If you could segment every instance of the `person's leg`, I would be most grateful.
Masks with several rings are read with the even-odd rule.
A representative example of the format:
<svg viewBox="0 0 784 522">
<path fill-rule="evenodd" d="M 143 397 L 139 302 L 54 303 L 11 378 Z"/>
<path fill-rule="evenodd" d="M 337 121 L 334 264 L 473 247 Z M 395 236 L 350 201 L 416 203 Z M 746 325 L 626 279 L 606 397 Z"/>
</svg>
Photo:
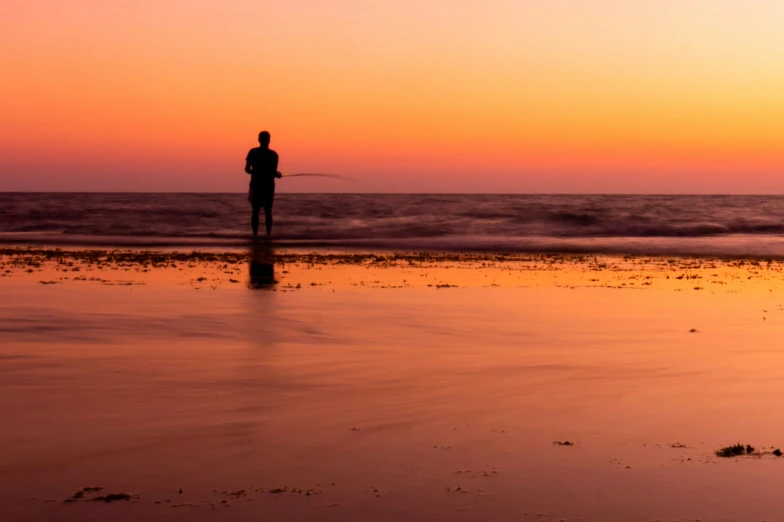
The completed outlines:
<svg viewBox="0 0 784 522">
<path fill-rule="evenodd" d="M 272 213 L 272 209 L 271 205 L 264 206 L 265 216 L 265 223 L 267 235 L 271 235 L 272 226 L 273 222 Z"/>
<path fill-rule="evenodd" d="M 272 213 L 272 209 L 274 198 L 275 187 L 273 185 L 265 196 L 264 206 L 265 214 L 265 224 L 268 237 L 271 233 L 273 222 Z"/>
<path fill-rule="evenodd" d="M 259 219 L 260 207 L 254 204 L 252 208 L 252 218 L 251 220 L 253 235 L 257 237 L 259 225 Z"/>
</svg>

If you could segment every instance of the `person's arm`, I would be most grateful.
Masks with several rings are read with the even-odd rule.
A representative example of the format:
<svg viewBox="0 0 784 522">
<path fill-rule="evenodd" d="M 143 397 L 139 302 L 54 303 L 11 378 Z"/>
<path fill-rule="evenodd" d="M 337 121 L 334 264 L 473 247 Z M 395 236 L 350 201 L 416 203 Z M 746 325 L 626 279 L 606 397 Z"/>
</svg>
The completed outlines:
<svg viewBox="0 0 784 522">
<path fill-rule="evenodd" d="M 251 153 L 250 151 L 246 157 L 246 162 L 245 169 L 244 169 L 247 174 L 252 174 L 252 166 L 250 160 Z"/>
<path fill-rule="evenodd" d="M 275 157 L 275 170 L 276 172 L 275 177 L 278 178 L 282 178 L 282 173 L 278 170 L 278 166 L 279 158 L 276 152 Z"/>
</svg>

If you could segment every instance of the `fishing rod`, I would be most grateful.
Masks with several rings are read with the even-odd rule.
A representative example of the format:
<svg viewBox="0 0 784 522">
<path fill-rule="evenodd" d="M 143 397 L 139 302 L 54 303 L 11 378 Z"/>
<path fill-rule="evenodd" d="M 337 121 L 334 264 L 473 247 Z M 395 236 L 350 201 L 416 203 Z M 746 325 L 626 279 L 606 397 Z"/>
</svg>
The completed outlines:
<svg viewBox="0 0 784 522">
<path fill-rule="evenodd" d="M 347 180 L 352 180 L 352 178 L 345 176 L 323 173 L 282 173 L 282 177 L 298 177 L 302 176 L 319 177 L 323 177 L 336 179 Z"/>
</svg>

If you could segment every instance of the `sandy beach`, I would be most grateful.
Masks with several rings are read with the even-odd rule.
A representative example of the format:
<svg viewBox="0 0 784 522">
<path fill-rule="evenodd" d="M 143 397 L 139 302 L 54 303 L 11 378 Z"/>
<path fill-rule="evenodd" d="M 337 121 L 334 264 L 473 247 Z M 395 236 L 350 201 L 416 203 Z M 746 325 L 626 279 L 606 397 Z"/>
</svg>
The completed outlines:
<svg viewBox="0 0 784 522">
<path fill-rule="evenodd" d="M 784 461 L 772 452 L 784 443 L 781 427 L 784 317 L 780 261 L 617 256 L 279 251 L 262 246 L 245 251 L 203 252 L 5 248 L 0 259 L 0 367 L 3 377 L 0 399 L 0 504 L 4 520 L 530 520 L 534 521 L 775 520 L 780 516 Z M 731 458 L 717 457 L 717 449 L 737 443 L 754 445 L 753 452 Z"/>
</svg>

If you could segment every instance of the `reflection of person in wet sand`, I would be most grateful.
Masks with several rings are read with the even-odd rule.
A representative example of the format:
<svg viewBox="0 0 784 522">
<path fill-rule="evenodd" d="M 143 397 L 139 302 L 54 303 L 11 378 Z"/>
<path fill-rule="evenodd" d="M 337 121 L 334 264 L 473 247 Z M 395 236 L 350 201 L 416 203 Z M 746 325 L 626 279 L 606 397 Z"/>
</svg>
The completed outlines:
<svg viewBox="0 0 784 522">
<path fill-rule="evenodd" d="M 254 289 L 260 289 L 271 288 L 278 283 L 275 279 L 274 256 L 274 252 L 269 248 L 262 246 L 256 246 L 251 250 L 249 258 L 249 288 Z"/>
<path fill-rule="evenodd" d="M 252 225 L 253 235 L 257 237 L 259 224 L 259 213 L 262 207 L 265 213 L 265 224 L 267 236 L 271 235 L 272 223 L 272 210 L 275 188 L 275 179 L 283 176 L 277 169 L 279 159 L 277 153 L 269 148 L 270 140 L 270 132 L 264 131 L 259 134 L 258 139 L 260 146 L 249 151 L 246 160 L 245 172 L 251 175 L 248 199 L 252 207 Z"/>
</svg>

